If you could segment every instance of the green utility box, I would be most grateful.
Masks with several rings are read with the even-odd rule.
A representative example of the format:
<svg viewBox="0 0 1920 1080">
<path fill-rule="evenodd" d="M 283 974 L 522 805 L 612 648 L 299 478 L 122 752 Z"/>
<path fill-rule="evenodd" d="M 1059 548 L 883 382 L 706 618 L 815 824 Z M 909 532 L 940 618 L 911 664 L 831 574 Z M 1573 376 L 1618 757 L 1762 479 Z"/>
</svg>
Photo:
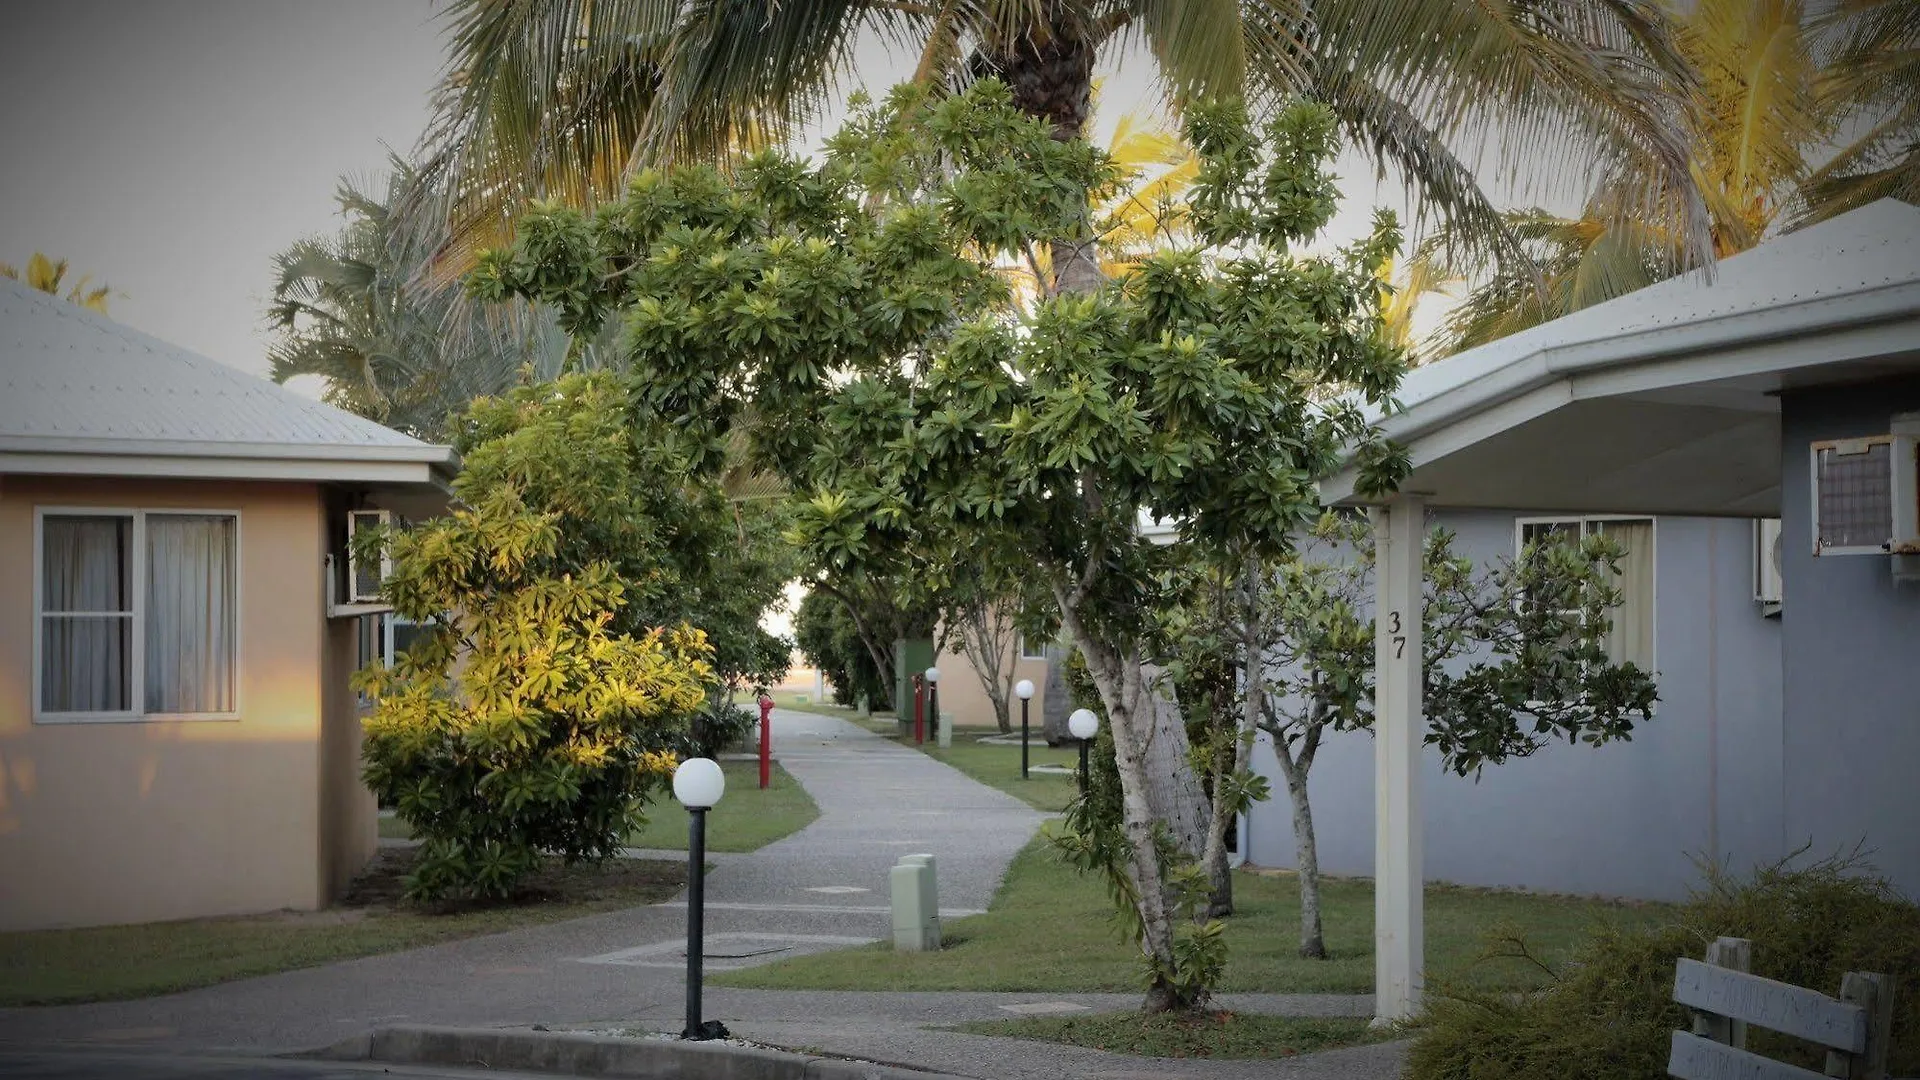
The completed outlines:
<svg viewBox="0 0 1920 1080">
<path fill-rule="evenodd" d="M 893 646 L 894 668 L 894 710 L 897 721 L 907 733 L 911 733 L 914 716 L 914 677 L 934 665 L 934 645 L 930 638 L 897 639 Z"/>
</svg>

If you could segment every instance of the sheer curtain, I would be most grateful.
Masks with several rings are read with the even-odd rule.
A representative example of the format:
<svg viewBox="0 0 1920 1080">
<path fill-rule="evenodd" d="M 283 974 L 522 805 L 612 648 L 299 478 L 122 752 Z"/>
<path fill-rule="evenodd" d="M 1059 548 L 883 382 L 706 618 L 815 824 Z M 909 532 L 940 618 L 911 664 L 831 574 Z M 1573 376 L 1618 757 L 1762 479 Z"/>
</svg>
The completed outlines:
<svg viewBox="0 0 1920 1080">
<path fill-rule="evenodd" d="M 1621 545 L 1626 552 L 1619 562 L 1619 574 L 1615 584 L 1622 594 L 1622 605 L 1611 613 L 1611 626 L 1607 642 L 1609 659 L 1616 663 L 1631 662 L 1650 672 L 1654 669 L 1654 526 L 1651 520 L 1609 521 L 1599 523 L 1602 532 Z"/>
<path fill-rule="evenodd" d="M 235 597 L 235 520 L 228 516 L 153 514 L 145 519 L 147 566 L 144 659 L 145 710 L 154 713 L 226 713 L 234 708 L 236 622 Z"/>
<path fill-rule="evenodd" d="M 42 552 L 42 655 L 41 708 L 48 712 L 122 712 L 130 710 L 132 602 L 130 551 L 133 519 L 125 516 L 48 516 L 43 519 Z"/>
</svg>

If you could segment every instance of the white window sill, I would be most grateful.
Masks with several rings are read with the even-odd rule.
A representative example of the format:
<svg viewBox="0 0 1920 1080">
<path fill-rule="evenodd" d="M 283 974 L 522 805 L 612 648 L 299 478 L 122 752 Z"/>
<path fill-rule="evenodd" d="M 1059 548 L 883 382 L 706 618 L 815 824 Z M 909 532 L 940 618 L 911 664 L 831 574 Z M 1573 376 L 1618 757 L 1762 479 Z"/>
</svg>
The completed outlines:
<svg viewBox="0 0 1920 1080">
<path fill-rule="evenodd" d="M 218 713 L 37 713 L 33 719 L 34 724 L 53 725 L 76 724 L 112 724 L 202 722 L 238 722 L 242 716 L 236 712 Z"/>
</svg>

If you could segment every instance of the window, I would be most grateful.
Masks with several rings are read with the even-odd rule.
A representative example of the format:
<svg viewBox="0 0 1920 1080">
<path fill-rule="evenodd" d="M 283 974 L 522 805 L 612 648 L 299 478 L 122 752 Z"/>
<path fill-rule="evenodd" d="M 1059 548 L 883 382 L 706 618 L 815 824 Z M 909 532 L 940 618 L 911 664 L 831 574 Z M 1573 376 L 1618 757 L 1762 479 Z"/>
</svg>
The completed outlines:
<svg viewBox="0 0 1920 1080">
<path fill-rule="evenodd" d="M 1019 636 L 1018 657 L 1022 660 L 1047 660 L 1046 646 L 1044 642 L 1037 645 L 1031 644 L 1024 634 Z"/>
<path fill-rule="evenodd" d="M 1643 518 L 1587 517 L 1581 518 L 1520 519 L 1517 524 L 1517 542 L 1521 551 L 1529 544 L 1558 542 L 1575 543 L 1593 534 L 1610 536 L 1625 551 L 1618 564 L 1617 586 L 1622 595 L 1621 605 L 1612 612 L 1607 645 L 1609 657 L 1614 663 L 1631 662 L 1649 672 L 1656 671 L 1654 643 L 1655 547 L 1653 519 Z"/>
<path fill-rule="evenodd" d="M 434 630 L 434 623 L 419 623 L 388 613 L 374 613 L 357 616 L 356 670 L 377 661 L 390 668 L 399 654 L 407 651 L 419 640 Z M 364 695 L 358 695 L 361 704 L 370 704 L 371 700 Z"/>
<path fill-rule="evenodd" d="M 133 719 L 145 716 L 230 716 L 237 711 L 237 598 L 238 514 L 45 509 L 38 514 L 35 696 L 38 718 L 48 720 Z"/>
</svg>

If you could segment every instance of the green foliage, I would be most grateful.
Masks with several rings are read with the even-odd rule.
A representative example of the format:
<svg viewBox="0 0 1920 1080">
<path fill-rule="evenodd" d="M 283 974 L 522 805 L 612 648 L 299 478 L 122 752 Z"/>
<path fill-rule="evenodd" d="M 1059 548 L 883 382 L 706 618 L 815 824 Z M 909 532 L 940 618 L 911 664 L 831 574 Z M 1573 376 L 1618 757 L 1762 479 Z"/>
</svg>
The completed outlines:
<svg viewBox="0 0 1920 1080">
<path fill-rule="evenodd" d="M 1896 988 L 1891 1074 L 1920 1074 L 1920 997 L 1906 991 L 1920 983 L 1920 906 L 1903 898 L 1884 880 L 1862 875 L 1845 861 L 1827 860 L 1803 868 L 1769 867 L 1743 882 L 1712 873 L 1705 887 L 1668 922 L 1642 929 L 1604 928 L 1561 969 L 1546 990 L 1522 997 L 1441 987 L 1431 998 L 1425 1022 L 1409 1055 L 1408 1080 L 1631 1080 L 1664 1075 L 1671 1031 L 1689 1027 L 1689 1012 L 1671 1001 L 1675 962 L 1681 956 L 1700 958 L 1714 937 L 1733 936 L 1751 940 L 1753 973 L 1834 995 L 1846 971 L 1871 971 L 1890 975 Z M 1824 1055 L 1806 1043 L 1752 1027 L 1748 1048 L 1819 1072 Z M 1491 947 L 1491 956 L 1525 953 L 1525 940 L 1511 934 Z"/>
<path fill-rule="evenodd" d="M 1124 676 L 1144 662 L 1141 613 L 1159 608 L 1163 566 L 1204 552 L 1222 558 L 1285 549 L 1288 533 L 1318 515 L 1315 478 L 1379 438 L 1361 409 L 1387 403 L 1405 363 L 1381 337 L 1376 270 L 1400 239 L 1389 215 L 1366 240 L 1328 256 L 1294 255 L 1330 213 L 1330 189 L 1321 167 L 1335 124 L 1325 107 L 1296 103 L 1259 134 L 1238 105 L 1195 108 L 1191 136 L 1205 159 L 1193 198 L 1206 207 L 1194 246 L 1159 252 L 1096 292 L 1044 295 L 1017 305 L 1000 267 L 1083 227 L 1089 201 L 1122 181 L 1104 153 L 1016 110 L 1005 87 L 985 79 L 963 93 L 931 101 L 921 90 L 898 89 L 881 108 L 860 101 L 817 165 L 770 153 L 746 158 L 728 173 L 700 166 L 640 172 L 623 199 L 591 214 L 552 206 L 524 221 L 512 251 L 489 253 L 472 283 L 481 298 L 519 297 L 552 305 L 572 332 L 617 328 L 621 362 L 631 371 L 636 422 L 696 470 L 720 455 L 734 432 L 747 432 L 753 465 L 775 471 L 799 497 L 788 536 L 828 573 L 941 588 L 955 568 L 946 553 L 1026 569 L 1087 661 L 1128 763 L 1145 751 Z M 1149 860 L 1131 865 L 1148 951 L 1162 966 L 1174 962 L 1167 914 L 1178 901 Z M 1138 535 L 1141 513 L 1181 522 L 1185 551 L 1177 556 Z M 1403 458 L 1374 450 L 1372 483 L 1390 485 Z"/>
<path fill-rule="evenodd" d="M 489 492 L 521 485 L 539 492 L 540 508 L 565 515 L 565 526 L 556 540 L 558 565 L 575 566 L 605 559 L 624 584 L 624 603 L 613 615 L 610 632 L 638 636 L 652 628 L 686 623 L 704 629 L 711 652 L 709 660 L 724 693 L 710 710 L 713 724 L 729 723 L 720 707 L 738 688 L 758 689 L 779 681 L 787 669 L 790 644 L 760 628 L 761 613 L 782 599 L 784 583 L 796 573 L 795 555 L 780 535 L 786 521 L 780 508 L 763 503 L 729 504 L 713 472 L 702 473 L 674 449 L 671 435 L 635 421 L 633 391 L 612 372 L 582 374 L 476 401 L 455 429 L 455 446 L 463 453 L 465 490 Z"/>
<path fill-rule="evenodd" d="M 853 617 L 839 599 L 821 590 L 812 590 L 804 597 L 794 619 L 795 639 L 801 651 L 832 685 L 835 700 L 842 705 L 853 706 L 864 696 L 873 708 L 891 707 L 891 674 L 877 668 L 861 637 Z"/>
<path fill-rule="evenodd" d="M 390 669 L 374 664 L 357 675 L 354 683 L 377 699 L 363 742 L 364 779 L 424 843 L 408 892 L 423 900 L 456 895 L 505 896 L 550 853 L 572 862 L 605 860 L 640 823 L 643 801 L 666 779 L 717 682 L 705 634 L 686 625 L 627 634 L 635 598 L 656 603 L 678 568 L 665 546 L 675 521 L 653 515 L 674 505 L 660 493 L 676 486 L 660 463 L 636 452 L 622 394 L 605 376 L 574 376 L 474 404 L 463 429 L 464 472 L 455 482 L 458 509 L 411 529 L 360 541 L 369 547 L 388 543 L 394 568 L 382 591 L 399 615 L 432 626 Z"/>
<path fill-rule="evenodd" d="M 1161 1058 L 1248 1059 L 1279 1059 L 1373 1041 L 1382 1036 L 1369 1031 L 1366 1018 L 1304 1018 L 1228 1012 L 1143 1016 L 1136 1011 L 1059 1017 L 1028 1017 L 1010 1020 L 972 1021 L 959 1026 L 959 1030 L 975 1034 L 1058 1042 L 1121 1054 Z"/>
<path fill-rule="evenodd" d="M 321 376 L 327 402 L 423 438 L 439 440 L 475 397 L 502 392 L 525 376 L 550 377 L 558 371 L 568 345 L 549 315 L 521 303 L 487 306 L 466 303 L 450 291 L 422 289 L 413 276 L 437 251 L 443 233 L 403 219 L 395 207 L 425 197 L 420 174 L 396 158 L 383 198 L 343 181 L 335 198 L 346 222 L 337 233 L 299 240 L 275 256 L 275 281 L 266 319 L 275 339 L 269 352 L 272 379 L 281 383 L 298 376 Z"/>
<path fill-rule="evenodd" d="M 1623 550 L 1609 536 L 1593 535 L 1577 543 L 1531 543 L 1517 559 L 1478 569 L 1454 551 L 1451 533 L 1435 529 L 1426 539 L 1423 649 L 1424 707 L 1429 726 L 1425 741 L 1440 751 L 1447 766 L 1461 776 L 1532 753 L 1556 739 L 1593 745 L 1630 738 L 1635 723 L 1649 720 L 1658 693 L 1650 672 L 1608 659 L 1607 642 L 1612 612 L 1622 599 L 1613 582 Z M 1265 727 L 1291 750 L 1318 744 L 1320 729 L 1368 729 L 1372 723 L 1375 633 L 1370 607 L 1373 552 L 1371 531 L 1362 518 L 1328 513 L 1316 526 L 1309 555 L 1276 564 L 1268 602 L 1276 660 Z"/>
</svg>

